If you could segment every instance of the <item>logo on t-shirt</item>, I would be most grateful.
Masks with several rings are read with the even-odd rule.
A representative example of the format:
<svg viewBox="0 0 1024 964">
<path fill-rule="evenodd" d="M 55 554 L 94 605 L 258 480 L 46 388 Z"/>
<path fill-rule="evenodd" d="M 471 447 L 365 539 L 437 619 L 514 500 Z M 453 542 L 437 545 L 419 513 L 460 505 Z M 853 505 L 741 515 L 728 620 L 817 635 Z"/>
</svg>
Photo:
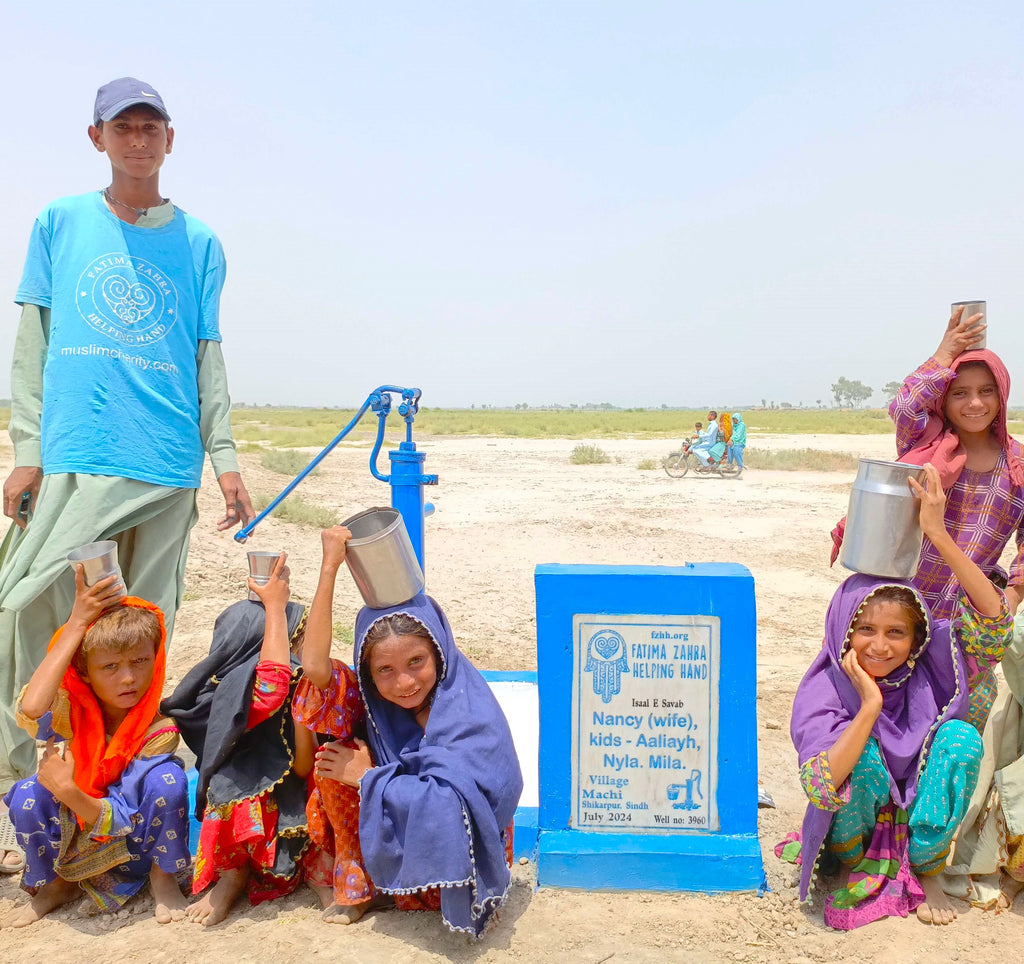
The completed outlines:
<svg viewBox="0 0 1024 964">
<path fill-rule="evenodd" d="M 178 297 L 174 285 L 157 266 L 145 260 L 122 253 L 112 253 L 94 259 L 80 276 L 77 294 L 77 305 L 84 320 L 97 331 L 122 344 L 142 346 L 158 341 L 166 335 L 177 319 Z"/>
</svg>

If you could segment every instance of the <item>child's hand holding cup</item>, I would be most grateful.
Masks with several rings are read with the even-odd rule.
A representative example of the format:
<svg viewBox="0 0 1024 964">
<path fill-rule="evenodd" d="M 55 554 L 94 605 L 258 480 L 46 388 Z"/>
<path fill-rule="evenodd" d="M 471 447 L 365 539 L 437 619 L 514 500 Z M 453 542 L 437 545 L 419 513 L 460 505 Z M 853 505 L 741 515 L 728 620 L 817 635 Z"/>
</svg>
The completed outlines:
<svg viewBox="0 0 1024 964">
<path fill-rule="evenodd" d="M 248 599 L 254 602 L 262 602 L 262 596 L 254 589 L 254 582 L 258 588 L 266 585 L 282 553 L 278 552 L 258 551 L 249 551 L 247 555 L 249 570 L 249 577 L 248 584 L 249 588 Z"/>
<path fill-rule="evenodd" d="M 114 606 L 127 595 L 119 573 L 110 574 L 89 585 L 86 580 L 86 567 L 79 562 L 75 567 L 76 596 L 68 622 L 79 622 L 83 631 L 105 611 Z"/>
<path fill-rule="evenodd" d="M 284 609 L 290 597 L 290 571 L 286 564 L 287 553 L 283 551 L 275 559 L 273 566 L 266 577 L 251 575 L 248 581 L 249 595 L 250 600 L 262 602 L 266 609 L 277 608 Z M 270 553 L 260 553 L 257 555 L 266 556 L 275 555 Z M 255 553 L 249 553 L 250 557 Z"/>
<path fill-rule="evenodd" d="M 84 589 L 103 590 L 89 594 L 92 600 L 101 599 L 107 600 L 103 608 L 108 608 L 128 594 L 118 562 L 116 541 L 106 540 L 84 545 L 68 554 L 67 561 L 76 574 L 76 602 Z M 104 610 L 99 609 L 93 618 Z M 79 577 L 83 583 L 80 587 Z"/>
</svg>

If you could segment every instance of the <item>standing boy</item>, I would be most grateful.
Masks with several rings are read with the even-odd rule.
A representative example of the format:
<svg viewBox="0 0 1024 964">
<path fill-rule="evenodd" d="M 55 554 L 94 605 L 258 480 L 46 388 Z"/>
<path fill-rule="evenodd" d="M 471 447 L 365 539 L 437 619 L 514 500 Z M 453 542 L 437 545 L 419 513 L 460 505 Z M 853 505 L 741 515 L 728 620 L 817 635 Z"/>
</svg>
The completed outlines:
<svg viewBox="0 0 1024 964">
<path fill-rule="evenodd" d="M 75 547 L 100 539 L 116 538 L 128 593 L 151 600 L 167 614 L 168 634 L 181 599 L 189 533 L 197 518 L 196 499 L 205 452 L 209 452 L 228 510 L 217 526 L 222 530 L 253 518 L 253 507 L 239 474 L 230 427 L 230 403 L 220 345 L 219 302 L 226 266 L 216 235 L 161 195 L 158 173 L 175 140 L 168 112 L 157 90 L 133 78 L 119 78 L 98 89 L 89 137 L 96 150 L 106 154 L 112 168 L 108 186 L 88 194 L 61 199 L 45 209 L 33 226 L 23 278 L 15 300 L 23 307 L 13 362 L 10 434 L 15 448 L 15 467 L 4 487 L 4 512 L 25 529 L 0 570 L 0 790 L 35 768 L 35 743 L 17 729 L 12 710 L 16 695 L 42 660 L 48 638 L 68 617 L 74 598 L 74 582 L 65 557 Z M 0 871 L 17 861 L 0 851 Z M 18 508 L 31 512 L 27 526 Z"/>
</svg>

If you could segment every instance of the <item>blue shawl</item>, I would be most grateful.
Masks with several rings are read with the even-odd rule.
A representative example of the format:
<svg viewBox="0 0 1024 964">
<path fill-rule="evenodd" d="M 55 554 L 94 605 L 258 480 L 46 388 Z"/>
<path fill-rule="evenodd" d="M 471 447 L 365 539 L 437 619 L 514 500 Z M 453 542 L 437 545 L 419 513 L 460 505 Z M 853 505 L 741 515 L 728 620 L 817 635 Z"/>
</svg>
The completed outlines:
<svg viewBox="0 0 1024 964">
<path fill-rule="evenodd" d="M 408 893 L 436 886 L 441 888 L 441 912 L 447 927 L 480 937 L 494 911 L 504 903 L 510 882 L 503 835 L 513 817 L 524 784 L 508 723 L 486 681 L 455 645 L 447 618 L 434 600 L 422 594 L 401 605 L 383 610 L 361 609 L 355 627 L 355 661 L 361 694 L 366 704 L 368 740 L 375 764 L 360 781 L 359 837 L 365 866 L 377 889 L 387 893 Z M 440 669 L 426 729 L 422 731 L 410 712 L 381 698 L 360 658 L 366 635 L 376 620 L 397 613 L 409 614 L 424 626 L 440 653 Z"/>
</svg>

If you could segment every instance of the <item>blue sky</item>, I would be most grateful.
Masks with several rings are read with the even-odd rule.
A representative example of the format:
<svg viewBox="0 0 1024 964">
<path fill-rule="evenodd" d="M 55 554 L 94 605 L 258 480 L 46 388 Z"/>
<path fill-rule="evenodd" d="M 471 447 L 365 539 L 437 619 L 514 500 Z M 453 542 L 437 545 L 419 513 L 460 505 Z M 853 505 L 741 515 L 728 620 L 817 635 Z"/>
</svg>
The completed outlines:
<svg viewBox="0 0 1024 964">
<path fill-rule="evenodd" d="M 0 327 L 0 394 L 5 394 L 18 308 L 12 304 L 32 218 L 54 197 L 97 189 L 108 183 L 109 167 L 85 137 L 96 87 L 117 75 L 139 76 L 160 90 L 175 122 L 176 143 L 162 173 L 162 192 L 218 232 L 230 262 L 221 318 L 233 396 L 237 401 L 352 406 L 381 382 L 417 385 L 426 405 L 600 402 L 735 407 L 767 400 L 813 404 L 841 374 L 879 388 L 909 371 L 935 348 L 952 300 L 986 298 L 990 314 L 989 346 L 1004 356 L 1024 400 L 1024 221 L 1021 204 L 1024 7 L 1009 3 L 863 3 L 857 6 L 777 2 L 489 2 L 72 4 L 56 0 L 44 6 L 21 5 L 4 13 L 7 133 L 0 169 L 8 197 L 0 239 L 0 289 L 8 292 L 8 324 Z"/>
</svg>

